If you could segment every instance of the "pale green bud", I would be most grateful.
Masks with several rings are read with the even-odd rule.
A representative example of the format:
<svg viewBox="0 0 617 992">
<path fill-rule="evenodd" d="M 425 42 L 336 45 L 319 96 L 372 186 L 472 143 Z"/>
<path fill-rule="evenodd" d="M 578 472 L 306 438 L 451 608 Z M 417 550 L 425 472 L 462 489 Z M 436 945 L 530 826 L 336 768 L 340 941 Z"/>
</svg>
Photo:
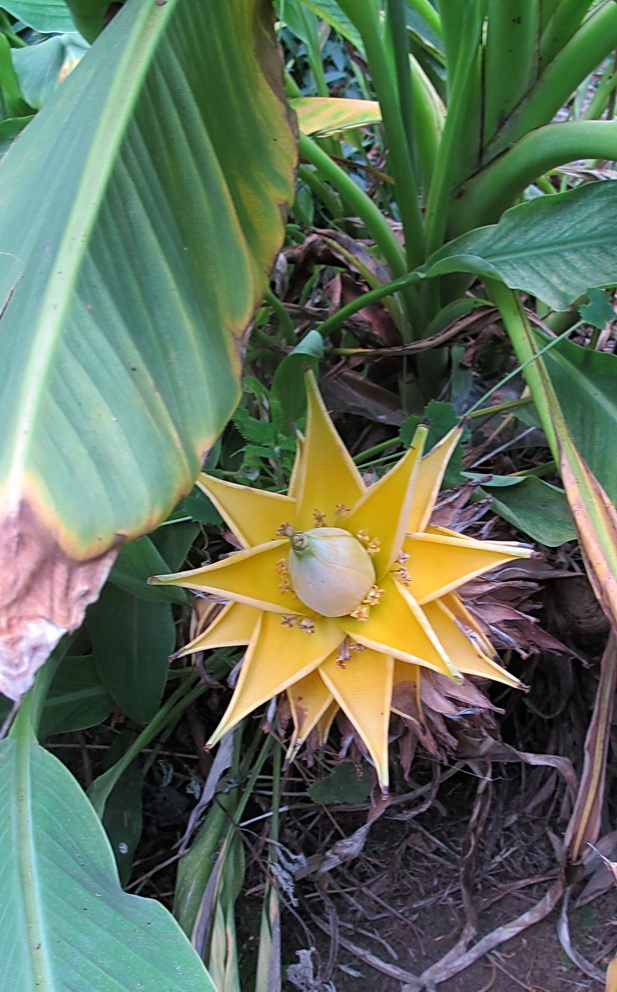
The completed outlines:
<svg viewBox="0 0 617 992">
<path fill-rule="evenodd" d="M 291 548 L 288 558 L 288 569 L 294 591 L 305 606 L 326 617 L 346 616 L 359 606 L 375 582 L 375 570 L 371 558 L 363 545 L 345 529 L 330 527 L 320 527 L 303 532 L 296 532 L 290 535 Z"/>
</svg>

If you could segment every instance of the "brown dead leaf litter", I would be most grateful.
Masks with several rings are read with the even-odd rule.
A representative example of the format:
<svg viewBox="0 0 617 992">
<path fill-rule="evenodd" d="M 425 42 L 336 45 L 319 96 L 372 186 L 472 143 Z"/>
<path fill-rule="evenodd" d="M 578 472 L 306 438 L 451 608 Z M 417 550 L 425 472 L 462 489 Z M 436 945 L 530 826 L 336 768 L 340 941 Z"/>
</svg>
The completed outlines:
<svg viewBox="0 0 617 992">
<path fill-rule="evenodd" d="M 605 968 L 617 951 L 617 898 L 613 878 L 599 855 L 617 861 L 614 749 L 609 758 L 598 854 L 587 847 L 580 866 L 564 866 L 563 843 L 581 773 L 585 738 L 599 675 L 599 653 L 606 636 L 605 624 L 594 614 L 595 601 L 585 597 L 586 579 L 573 575 L 563 548 L 544 582 L 540 639 L 559 636 L 562 650 L 545 642 L 541 654 L 531 650 L 532 624 L 513 622 L 510 633 L 518 632 L 518 676 L 532 687 L 527 695 L 499 689 L 491 694 L 494 705 L 503 712 L 498 724 L 485 715 L 480 732 L 464 718 L 445 722 L 456 743 L 445 765 L 419 749 L 406 781 L 400 769 L 389 806 L 373 808 L 338 806 L 298 809 L 285 820 L 283 843 L 307 856 L 307 866 L 295 882 L 296 909 L 283 920 L 283 945 L 287 970 L 286 992 L 506 992 L 562 992 L 603 989 Z M 300 762 L 293 772 L 295 794 L 306 771 Z M 500 606 L 520 610 L 520 598 Z"/>
<path fill-rule="evenodd" d="M 287 963 L 304 961 L 306 986 L 293 968 L 285 989 L 308 992 L 429 992 L 437 988 L 453 992 L 512 992 L 519 988 L 535 992 L 603 988 L 599 978 L 617 949 L 617 902 L 608 872 L 596 857 L 589 858 L 587 877 L 576 884 L 564 918 L 564 883 L 557 864 L 561 847 L 556 831 L 567 793 L 549 769 L 494 764 L 491 779 L 478 779 L 474 771 L 461 765 L 444 782 L 427 810 L 414 817 L 413 801 L 394 803 L 374 822 L 359 856 L 321 876 L 297 883 L 298 914 L 304 922 L 302 928 L 285 922 L 283 948 L 298 947 Z M 330 817 L 350 837 L 360 811 L 339 811 Z M 595 978 L 576 967 L 563 946 L 582 957 Z M 298 957 L 299 947 L 313 948 L 309 958 Z M 463 959 L 469 959 L 469 966 L 460 971 Z"/>
</svg>

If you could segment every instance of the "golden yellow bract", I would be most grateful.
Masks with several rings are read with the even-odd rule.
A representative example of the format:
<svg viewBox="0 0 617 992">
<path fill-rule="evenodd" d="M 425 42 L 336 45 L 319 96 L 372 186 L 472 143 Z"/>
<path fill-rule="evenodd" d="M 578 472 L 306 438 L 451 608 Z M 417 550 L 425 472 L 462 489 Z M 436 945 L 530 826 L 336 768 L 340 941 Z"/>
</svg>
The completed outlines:
<svg viewBox="0 0 617 992">
<path fill-rule="evenodd" d="M 286 691 L 295 728 L 293 744 L 297 748 L 316 726 L 323 740 L 339 707 L 346 713 L 374 762 L 383 790 L 388 782 L 388 727 L 394 687 L 404 682 L 416 683 L 423 667 L 460 679 L 464 673 L 478 675 L 516 686 L 519 682 L 493 660 L 494 651 L 465 609 L 456 591 L 463 583 L 514 558 L 529 556 L 530 550 L 515 544 L 477 541 L 429 523 L 445 468 L 461 434 L 456 428 L 423 458 L 426 428 L 418 428 L 409 451 L 376 484 L 367 487 L 330 420 L 311 374 L 307 376 L 308 411 L 306 437 L 301 441 L 287 496 L 265 492 L 202 475 L 198 481 L 243 546 L 241 551 L 204 568 L 153 578 L 155 583 L 174 584 L 219 597 L 227 603 L 209 628 L 179 654 L 232 645 L 248 645 L 231 703 L 209 743 L 214 744 L 241 719 L 279 693 Z M 350 612 L 328 617 L 304 604 L 291 584 L 289 554 L 319 547 L 319 527 L 331 528 L 344 558 L 347 545 L 340 532 L 351 534 L 349 562 L 334 559 L 332 549 L 320 549 L 298 586 L 320 592 L 305 594 L 314 604 L 326 601 L 329 580 L 334 594 L 341 567 L 360 567 L 358 544 L 372 557 L 375 579 L 361 600 L 338 598 Z M 355 588 L 353 574 L 348 587 Z"/>
</svg>

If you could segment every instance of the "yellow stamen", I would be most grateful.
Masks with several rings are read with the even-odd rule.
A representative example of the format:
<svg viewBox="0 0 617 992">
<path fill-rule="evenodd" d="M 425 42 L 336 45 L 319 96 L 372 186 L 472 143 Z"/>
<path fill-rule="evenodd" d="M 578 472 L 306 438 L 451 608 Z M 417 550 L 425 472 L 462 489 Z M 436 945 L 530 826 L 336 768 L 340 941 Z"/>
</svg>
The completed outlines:
<svg viewBox="0 0 617 992">
<path fill-rule="evenodd" d="M 411 576 L 406 567 L 402 566 L 401 565 L 398 569 L 394 569 L 392 573 L 397 580 L 407 587 L 411 581 Z"/>
<path fill-rule="evenodd" d="M 315 625 L 313 619 L 306 617 L 296 620 L 296 627 L 300 629 L 309 634 L 315 634 Z"/>
<path fill-rule="evenodd" d="M 364 622 L 369 620 L 370 614 L 369 607 L 365 605 L 361 605 L 352 611 L 349 615 L 353 618 Z"/>
<path fill-rule="evenodd" d="M 362 602 L 368 606 L 373 606 L 378 604 L 381 598 L 385 591 L 374 584 L 371 589 L 365 598 Z"/>
</svg>

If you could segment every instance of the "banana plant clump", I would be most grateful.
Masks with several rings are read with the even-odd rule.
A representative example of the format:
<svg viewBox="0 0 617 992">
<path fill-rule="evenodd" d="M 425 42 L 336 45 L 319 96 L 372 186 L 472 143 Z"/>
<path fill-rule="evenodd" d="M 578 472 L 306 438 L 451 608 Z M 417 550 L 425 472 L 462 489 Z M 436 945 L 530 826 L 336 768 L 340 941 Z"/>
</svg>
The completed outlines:
<svg viewBox="0 0 617 992">
<path fill-rule="evenodd" d="M 394 698 L 405 698 L 404 687 L 418 685 L 420 670 L 434 671 L 460 682 L 469 673 L 516 686 L 519 682 L 495 661 L 495 651 L 456 591 L 468 581 L 515 558 L 530 556 L 530 549 L 516 544 L 479 541 L 429 523 L 446 465 L 461 436 L 456 428 L 424 457 L 425 428 L 419 427 L 407 452 L 384 477 L 367 487 L 328 416 L 312 376 L 307 375 L 308 413 L 306 436 L 299 449 L 287 495 L 264 492 L 202 475 L 198 484 L 211 499 L 241 543 L 242 551 L 199 569 L 155 578 L 153 582 L 179 585 L 228 600 L 210 627 L 182 650 L 179 655 L 225 646 L 248 646 L 230 705 L 208 744 L 213 745 L 240 720 L 278 694 L 285 691 L 294 724 L 292 754 L 315 728 L 323 742 L 340 707 L 344 711 L 373 761 L 383 790 L 388 784 L 388 726 Z"/>
</svg>

